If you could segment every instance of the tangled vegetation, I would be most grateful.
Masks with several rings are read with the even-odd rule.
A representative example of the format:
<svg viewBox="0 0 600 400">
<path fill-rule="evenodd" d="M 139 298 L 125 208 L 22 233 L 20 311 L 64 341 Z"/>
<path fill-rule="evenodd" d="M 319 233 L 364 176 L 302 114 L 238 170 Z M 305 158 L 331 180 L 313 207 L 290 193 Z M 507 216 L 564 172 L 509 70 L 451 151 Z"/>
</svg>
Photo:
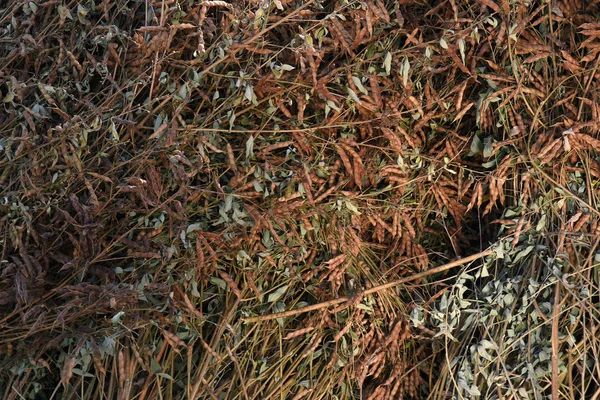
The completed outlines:
<svg viewBox="0 0 600 400">
<path fill-rule="evenodd" d="M 600 394 L 600 210 L 600 20 L 600 1 L 568 0 L 398 0 L 8 0 L 0 5 L 0 296 L 0 393 L 4 399 L 493 399 L 598 398 Z"/>
</svg>

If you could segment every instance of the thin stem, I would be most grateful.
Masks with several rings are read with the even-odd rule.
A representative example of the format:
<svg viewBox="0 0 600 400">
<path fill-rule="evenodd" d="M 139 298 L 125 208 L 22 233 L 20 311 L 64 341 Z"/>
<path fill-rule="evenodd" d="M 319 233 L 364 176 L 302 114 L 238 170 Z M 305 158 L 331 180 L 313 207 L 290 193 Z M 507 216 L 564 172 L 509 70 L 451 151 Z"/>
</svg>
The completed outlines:
<svg viewBox="0 0 600 400">
<path fill-rule="evenodd" d="M 363 296 L 375 293 L 397 286 L 397 285 L 412 281 L 428 276 L 471 262 L 489 255 L 493 253 L 493 249 L 488 249 L 484 251 L 443 265 L 435 268 L 405 277 L 401 279 L 377 286 L 362 292 Z M 352 299 L 347 297 L 343 297 L 297 309 L 266 315 L 246 318 L 242 319 L 245 323 L 260 322 L 297 315 L 343 303 L 352 301 Z"/>
</svg>

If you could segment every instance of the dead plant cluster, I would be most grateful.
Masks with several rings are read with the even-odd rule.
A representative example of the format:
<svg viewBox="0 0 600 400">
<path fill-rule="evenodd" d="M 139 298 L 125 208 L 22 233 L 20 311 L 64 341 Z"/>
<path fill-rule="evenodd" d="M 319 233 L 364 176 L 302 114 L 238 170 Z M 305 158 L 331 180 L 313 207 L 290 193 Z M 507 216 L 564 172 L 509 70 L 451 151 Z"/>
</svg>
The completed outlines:
<svg viewBox="0 0 600 400">
<path fill-rule="evenodd" d="M 8 0 L 0 10 L 0 388 L 3 398 L 357 399 L 484 398 L 591 398 L 600 394 L 599 288 L 600 76 L 600 7 L 597 1 L 476 0 L 425 1 L 403 0 L 232 0 L 228 1 L 140 0 Z M 364 295 L 366 290 L 493 247 L 493 254 L 481 261 L 407 285 Z M 310 312 L 251 323 L 252 318 L 343 298 L 350 300 Z"/>
</svg>

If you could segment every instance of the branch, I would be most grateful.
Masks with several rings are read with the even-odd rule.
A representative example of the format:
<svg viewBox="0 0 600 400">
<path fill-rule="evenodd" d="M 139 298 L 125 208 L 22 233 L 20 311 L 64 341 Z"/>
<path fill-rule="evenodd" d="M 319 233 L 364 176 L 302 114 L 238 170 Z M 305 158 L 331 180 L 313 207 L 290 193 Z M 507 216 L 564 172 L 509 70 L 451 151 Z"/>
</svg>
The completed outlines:
<svg viewBox="0 0 600 400">
<path fill-rule="evenodd" d="M 362 292 L 363 296 L 375 293 L 397 286 L 397 285 L 412 281 L 450 269 L 473 261 L 489 255 L 493 253 L 493 249 L 488 249 L 484 251 L 443 265 L 429 270 L 425 271 L 394 281 L 371 288 Z M 352 301 L 352 299 L 347 297 L 342 297 L 336 299 L 292 310 L 267 315 L 245 318 L 242 320 L 246 323 L 266 321 L 281 318 L 297 315 L 343 303 Z"/>
</svg>

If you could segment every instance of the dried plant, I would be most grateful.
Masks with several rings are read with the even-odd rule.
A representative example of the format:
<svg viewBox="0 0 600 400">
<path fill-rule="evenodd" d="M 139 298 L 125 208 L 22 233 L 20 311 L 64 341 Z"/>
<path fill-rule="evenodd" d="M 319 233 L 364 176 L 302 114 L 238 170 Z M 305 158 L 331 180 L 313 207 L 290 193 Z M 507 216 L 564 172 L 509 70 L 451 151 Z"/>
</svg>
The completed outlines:
<svg viewBox="0 0 600 400">
<path fill-rule="evenodd" d="M 490 0 L 445 2 L 362 0 L 340 1 L 253 0 L 184 2 L 180 0 L 10 1 L 0 5 L 0 388 L 3 398 L 98 398 L 315 399 L 330 395 L 339 398 L 592 398 L 598 395 L 598 257 L 600 145 L 597 60 L 600 47 L 599 2 L 570 0 L 549 2 Z M 487 253 L 494 252 L 484 260 L 459 268 L 461 258 Z M 309 312 L 277 314 L 322 304 Z"/>
</svg>

